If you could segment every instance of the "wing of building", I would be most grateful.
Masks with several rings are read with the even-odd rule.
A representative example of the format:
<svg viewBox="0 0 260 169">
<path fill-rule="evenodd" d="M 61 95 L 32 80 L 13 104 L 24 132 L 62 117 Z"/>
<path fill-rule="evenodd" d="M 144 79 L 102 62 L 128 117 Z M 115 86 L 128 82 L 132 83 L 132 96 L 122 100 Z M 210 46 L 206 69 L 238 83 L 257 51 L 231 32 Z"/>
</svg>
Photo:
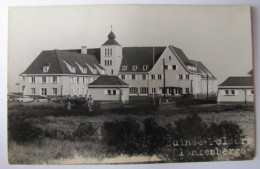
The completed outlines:
<svg viewBox="0 0 260 169">
<path fill-rule="evenodd" d="M 217 79 L 206 67 L 202 62 L 190 60 L 181 49 L 174 46 L 138 47 L 122 47 L 116 40 L 115 34 L 111 31 L 108 36 L 108 40 L 99 48 L 89 49 L 85 46 L 80 49 L 43 51 L 24 72 L 20 74 L 20 79 L 21 91 L 25 95 L 46 95 L 50 96 L 61 95 L 59 96 L 67 95 L 74 96 L 72 95 L 83 96 L 88 95 L 88 84 L 92 82 L 99 77 L 104 74 L 112 76 L 116 75 L 129 86 L 129 94 L 141 96 L 154 95 L 162 95 L 164 90 L 166 95 L 196 94 L 217 93 Z"/>
<path fill-rule="evenodd" d="M 254 100 L 253 80 L 253 77 L 251 76 L 245 76 L 243 77 L 228 77 L 224 82 L 219 85 L 218 99 L 218 103 L 246 103 L 251 102 L 251 104 Z"/>
</svg>

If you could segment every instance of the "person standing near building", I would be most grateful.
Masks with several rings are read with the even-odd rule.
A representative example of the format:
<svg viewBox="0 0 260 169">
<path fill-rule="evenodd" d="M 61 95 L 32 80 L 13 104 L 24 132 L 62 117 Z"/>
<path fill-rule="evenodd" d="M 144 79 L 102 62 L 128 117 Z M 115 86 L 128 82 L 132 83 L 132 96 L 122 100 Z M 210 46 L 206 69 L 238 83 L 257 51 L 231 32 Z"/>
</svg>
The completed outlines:
<svg viewBox="0 0 260 169">
<path fill-rule="evenodd" d="M 88 105 L 89 111 L 93 111 L 93 99 L 90 94 L 87 100 L 88 101 Z"/>
</svg>

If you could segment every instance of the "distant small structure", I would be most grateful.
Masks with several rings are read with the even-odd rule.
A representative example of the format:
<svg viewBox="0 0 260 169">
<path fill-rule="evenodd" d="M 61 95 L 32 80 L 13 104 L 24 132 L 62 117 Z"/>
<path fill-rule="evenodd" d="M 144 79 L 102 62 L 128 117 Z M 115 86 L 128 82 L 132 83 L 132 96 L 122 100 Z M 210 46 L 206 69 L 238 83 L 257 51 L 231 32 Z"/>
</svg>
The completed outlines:
<svg viewBox="0 0 260 169">
<path fill-rule="evenodd" d="M 103 75 L 98 78 L 93 82 L 88 85 L 89 93 L 92 97 L 94 101 L 110 101 L 126 103 L 129 102 L 129 85 L 122 80 L 117 76 L 113 76 Z"/>
<path fill-rule="evenodd" d="M 253 103 L 254 101 L 254 93 L 253 80 L 253 76 L 245 76 L 243 77 L 228 77 L 224 82 L 219 85 L 218 90 L 218 103 Z M 248 74 L 251 72 L 253 73 L 253 71 L 250 71 Z"/>
</svg>

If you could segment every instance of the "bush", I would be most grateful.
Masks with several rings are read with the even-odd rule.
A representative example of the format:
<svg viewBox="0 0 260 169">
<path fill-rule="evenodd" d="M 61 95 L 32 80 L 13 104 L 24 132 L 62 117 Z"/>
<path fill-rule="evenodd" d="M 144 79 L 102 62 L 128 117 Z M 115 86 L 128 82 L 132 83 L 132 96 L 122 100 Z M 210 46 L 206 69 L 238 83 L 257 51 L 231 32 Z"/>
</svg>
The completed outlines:
<svg viewBox="0 0 260 169">
<path fill-rule="evenodd" d="M 19 143 L 30 142 L 35 141 L 33 140 L 39 139 L 43 136 L 43 132 L 41 128 L 35 127 L 30 123 L 24 119 L 22 118 L 18 118 L 14 119 L 9 119 L 8 122 L 8 133 L 9 141 L 13 140 Z"/>
<path fill-rule="evenodd" d="M 91 123 L 80 123 L 80 124 L 77 129 L 73 132 L 73 138 L 76 140 L 85 141 L 89 140 L 93 137 L 96 132 L 96 131 Z"/>
</svg>

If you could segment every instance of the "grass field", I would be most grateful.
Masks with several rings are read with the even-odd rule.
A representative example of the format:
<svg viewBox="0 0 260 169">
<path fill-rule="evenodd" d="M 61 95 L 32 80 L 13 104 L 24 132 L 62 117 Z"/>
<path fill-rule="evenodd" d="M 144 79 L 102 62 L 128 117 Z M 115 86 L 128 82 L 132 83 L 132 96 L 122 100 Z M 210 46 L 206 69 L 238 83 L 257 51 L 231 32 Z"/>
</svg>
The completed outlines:
<svg viewBox="0 0 260 169">
<path fill-rule="evenodd" d="M 104 123 L 123 126 L 130 121 L 131 127 L 126 126 L 125 129 L 129 130 L 130 135 L 128 140 L 135 139 L 140 136 L 132 136 L 134 128 L 132 125 L 137 125 L 138 131 L 144 130 L 145 126 L 144 120 L 149 119 L 154 119 L 155 132 L 165 128 L 169 124 L 174 128 L 182 118 L 184 119 L 196 112 L 205 124 L 210 125 L 213 123 L 219 124 L 225 120 L 238 125 L 242 129 L 244 137 L 254 139 L 254 114 L 252 106 L 239 106 L 229 105 L 218 107 L 216 105 L 195 107 L 176 111 L 156 112 L 158 111 L 127 112 L 88 112 L 85 110 L 50 110 L 46 109 L 40 110 L 8 110 L 8 126 L 9 130 L 8 149 L 9 163 L 14 164 L 56 164 L 79 163 L 111 163 L 111 159 L 119 158 L 124 162 L 132 162 L 133 154 L 136 161 L 141 160 L 147 162 L 156 162 L 161 161 L 168 162 L 163 155 L 160 144 L 154 153 L 146 154 L 141 152 L 132 154 L 128 152 L 125 154 L 119 153 L 116 145 L 111 145 L 104 141 Z M 253 157 L 254 141 L 249 145 L 247 145 L 250 149 L 249 159 Z M 228 159 L 215 158 L 212 160 L 234 160 L 234 158 Z M 150 137 L 159 137 L 161 136 L 147 135 Z M 144 146 L 144 143 L 138 143 L 139 146 Z M 129 143 L 125 141 L 124 143 Z"/>
</svg>

